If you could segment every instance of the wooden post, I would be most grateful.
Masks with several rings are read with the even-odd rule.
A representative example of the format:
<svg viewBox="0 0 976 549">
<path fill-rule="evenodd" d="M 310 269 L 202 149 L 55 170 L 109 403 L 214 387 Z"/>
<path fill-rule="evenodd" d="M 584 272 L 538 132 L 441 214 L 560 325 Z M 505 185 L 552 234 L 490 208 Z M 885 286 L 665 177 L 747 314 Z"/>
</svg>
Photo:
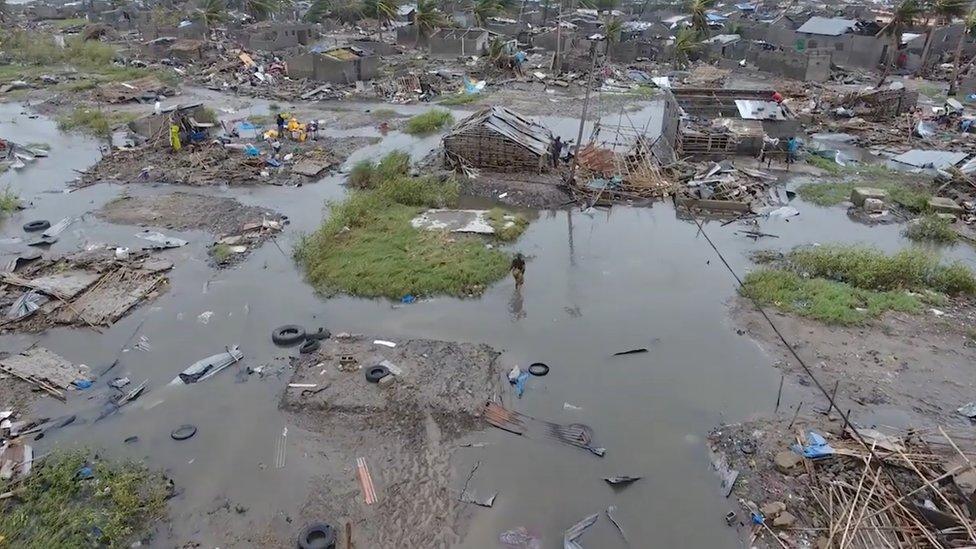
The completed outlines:
<svg viewBox="0 0 976 549">
<path fill-rule="evenodd" d="M 582 139 L 592 84 L 592 77 L 595 70 L 597 42 L 592 42 L 591 63 L 590 72 L 586 80 L 586 87 L 583 106 L 581 115 L 576 144 L 576 149 L 571 166 L 569 179 L 569 183 L 573 183 L 578 163 L 578 157 L 582 147 Z"/>
</svg>

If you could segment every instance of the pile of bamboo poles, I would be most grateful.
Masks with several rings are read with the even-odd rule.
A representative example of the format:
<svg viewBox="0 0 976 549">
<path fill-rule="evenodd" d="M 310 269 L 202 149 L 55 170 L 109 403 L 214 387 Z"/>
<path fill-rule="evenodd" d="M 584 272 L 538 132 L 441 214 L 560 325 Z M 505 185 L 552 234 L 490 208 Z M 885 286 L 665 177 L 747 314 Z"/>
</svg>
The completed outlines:
<svg viewBox="0 0 976 549">
<path fill-rule="evenodd" d="M 849 441 L 836 445 L 837 454 L 823 462 L 805 461 L 810 480 L 811 494 L 824 519 L 825 527 L 817 529 L 820 546 L 840 549 L 855 548 L 893 548 L 922 547 L 943 548 L 976 546 L 976 526 L 973 519 L 976 511 L 976 500 L 953 482 L 955 476 L 974 469 L 972 451 L 968 456 L 943 429 L 939 427 L 938 432 L 944 441 L 925 441 L 918 432 L 909 434 L 904 446 L 889 447 L 872 440 L 870 448 L 862 442 Z M 855 475 L 835 474 L 838 466 L 845 472 Z M 780 538 L 775 538 L 781 546 L 788 547 Z"/>
</svg>

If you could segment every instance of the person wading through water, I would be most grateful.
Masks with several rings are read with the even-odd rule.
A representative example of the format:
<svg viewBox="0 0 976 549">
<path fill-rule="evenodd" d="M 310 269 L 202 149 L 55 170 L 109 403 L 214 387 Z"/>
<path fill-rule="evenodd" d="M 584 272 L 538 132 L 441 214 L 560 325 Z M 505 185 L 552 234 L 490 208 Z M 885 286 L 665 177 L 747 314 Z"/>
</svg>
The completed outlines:
<svg viewBox="0 0 976 549">
<path fill-rule="evenodd" d="M 511 263 L 510 268 L 516 285 L 516 289 L 521 289 L 524 281 L 525 265 L 524 256 L 520 253 L 517 252 Z"/>
</svg>

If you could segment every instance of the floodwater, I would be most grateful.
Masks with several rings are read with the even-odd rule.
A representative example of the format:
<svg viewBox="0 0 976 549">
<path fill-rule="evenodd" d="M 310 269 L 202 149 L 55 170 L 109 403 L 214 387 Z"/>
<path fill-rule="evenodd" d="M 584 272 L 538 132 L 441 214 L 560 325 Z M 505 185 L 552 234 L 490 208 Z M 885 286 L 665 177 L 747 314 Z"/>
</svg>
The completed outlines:
<svg viewBox="0 0 976 549">
<path fill-rule="evenodd" d="M 506 352 L 506 359 L 524 365 L 541 360 L 552 367 L 549 376 L 531 379 L 517 409 L 534 417 L 592 426 L 597 444 L 608 448 L 605 459 L 553 442 L 527 439 L 489 428 L 469 438 L 489 443 L 485 448 L 459 448 L 455 461 L 459 486 L 474 463 L 481 462 L 471 487 L 500 493 L 492 509 L 472 508 L 473 523 L 462 547 L 494 547 L 501 531 L 523 526 L 545 537 L 544 547 L 557 547 L 562 531 L 586 515 L 617 505 L 616 517 L 635 546 L 737 547 L 740 541 L 722 518 L 735 504 L 722 498 L 717 478 L 710 472 L 704 439 L 713 426 L 772 412 L 780 374 L 752 341 L 735 333 L 728 322 L 727 303 L 735 294 L 735 282 L 693 222 L 679 219 L 669 202 L 642 209 L 618 205 L 608 211 L 543 211 L 513 248 L 530 256 L 523 295 L 515 294 L 510 278 L 494 285 L 479 299 L 436 298 L 405 306 L 382 300 L 317 296 L 305 282 L 288 254 L 300 234 L 314 230 L 325 214 L 324 201 L 343 196 L 340 175 L 298 188 L 267 187 L 195 189 L 279 210 L 293 221 L 276 242 L 268 242 L 235 268 L 216 272 L 205 261 L 209 235 L 199 232 L 169 232 L 192 242 L 187 247 L 163 253 L 177 263 L 167 292 L 100 334 L 81 328 L 0 337 L 0 348 L 14 353 L 36 343 L 97 372 L 120 357 L 120 364 L 88 390 L 75 392 L 66 405 L 46 398 L 36 404 L 35 414 L 52 417 L 75 412 L 80 420 L 38 442 L 38 455 L 60 446 L 83 445 L 105 449 L 108 455 L 138 458 L 168 471 L 183 492 L 170 505 L 171 526 L 156 538 L 161 547 L 192 540 L 207 546 L 230 546 L 228 533 L 263 531 L 273 520 L 298 533 L 301 523 L 280 523 L 284 517 L 298 517 L 316 475 L 309 436 L 293 426 L 276 406 L 289 376 L 287 357 L 294 351 L 275 347 L 268 336 L 276 325 L 294 323 L 393 338 L 419 337 L 486 343 Z M 52 155 L 21 171 L 0 176 L 0 187 L 8 185 L 33 206 L 0 224 L 0 238 L 22 236 L 20 226 L 30 219 L 80 216 L 51 251 L 67 252 L 98 243 L 134 247 L 136 227 L 109 225 L 88 214 L 121 193 L 172 193 L 173 186 L 96 186 L 65 194 L 65 183 L 98 158 L 98 142 L 80 136 L 59 134 L 50 120 L 28 118 L 17 104 L 0 105 L 0 135 L 22 142 L 48 142 Z M 749 251 L 816 242 L 870 242 L 889 251 L 906 245 L 897 226 L 856 227 L 842 208 L 821 208 L 795 201 L 800 217 L 761 222 L 761 230 L 781 237 L 757 242 L 736 233 L 737 224 L 706 223 L 705 230 L 740 275 L 750 270 Z M 238 343 L 246 356 L 243 364 L 281 374 L 241 381 L 233 368 L 196 386 L 166 386 L 188 364 Z M 149 391 L 121 411 L 95 422 L 109 391 L 106 380 L 125 375 L 135 383 L 149 379 Z M 358 151 L 349 163 L 403 147 L 418 159 L 438 145 L 438 136 L 419 139 L 393 131 L 380 144 Z M 582 539 L 590 547 L 622 546 L 618 533 L 604 516 Z M 273 468 L 275 440 L 287 426 L 289 444 L 285 468 Z M 614 475 L 644 476 L 642 480 L 617 492 L 600 479 Z M 168 434 L 185 422 L 200 428 L 194 439 L 176 443 Z M 572 119 L 542 118 L 562 135 L 576 137 Z M 249 508 L 246 514 L 214 512 L 226 501 Z M 150 351 L 128 350 L 140 335 L 150 339 Z M 645 346 L 647 353 L 613 358 L 613 352 Z M 969 248 L 958 247 L 949 253 L 973 265 Z M 376 135 L 372 128 L 360 128 L 341 135 Z M 783 410 L 795 405 L 788 390 Z M 630 116 L 650 117 L 654 108 Z"/>
</svg>

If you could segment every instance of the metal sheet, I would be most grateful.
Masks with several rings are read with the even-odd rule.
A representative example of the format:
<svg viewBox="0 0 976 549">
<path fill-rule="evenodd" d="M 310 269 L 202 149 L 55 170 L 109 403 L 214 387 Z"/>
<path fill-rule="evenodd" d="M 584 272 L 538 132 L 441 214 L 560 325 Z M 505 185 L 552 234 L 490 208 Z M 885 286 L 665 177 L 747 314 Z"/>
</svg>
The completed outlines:
<svg viewBox="0 0 976 549">
<path fill-rule="evenodd" d="M 954 166 L 966 159 L 968 155 L 964 152 L 960 152 L 940 150 L 928 150 L 914 149 L 892 158 L 894 161 L 916 167 L 921 168 L 928 168 L 941 169 Z"/>
<path fill-rule="evenodd" d="M 828 18 L 817 16 L 813 16 L 795 31 L 801 33 L 831 36 L 839 36 L 846 33 L 856 25 L 856 20 L 837 18 Z"/>
<path fill-rule="evenodd" d="M 749 120 L 786 120 L 786 117 L 781 106 L 773 101 L 750 100 L 736 99 L 735 103 L 741 118 Z"/>
</svg>

